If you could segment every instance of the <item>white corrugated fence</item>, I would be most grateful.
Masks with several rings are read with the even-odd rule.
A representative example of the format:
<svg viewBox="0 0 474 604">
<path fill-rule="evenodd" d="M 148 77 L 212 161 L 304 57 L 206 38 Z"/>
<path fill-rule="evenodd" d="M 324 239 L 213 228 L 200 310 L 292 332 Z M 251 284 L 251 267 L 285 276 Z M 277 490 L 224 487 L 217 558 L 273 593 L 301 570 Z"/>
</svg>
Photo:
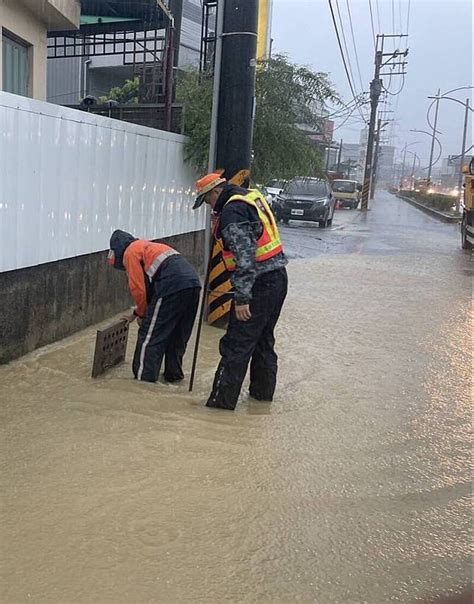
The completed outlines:
<svg viewBox="0 0 474 604">
<path fill-rule="evenodd" d="M 6 93 L 0 91 L 0 271 L 12 270 L 107 249 L 110 235 L 118 227 L 139 237 L 153 239 L 204 229 L 204 211 L 192 211 L 195 175 L 185 163 L 183 153 L 185 137 L 178 135 L 114 120 Z"/>
</svg>

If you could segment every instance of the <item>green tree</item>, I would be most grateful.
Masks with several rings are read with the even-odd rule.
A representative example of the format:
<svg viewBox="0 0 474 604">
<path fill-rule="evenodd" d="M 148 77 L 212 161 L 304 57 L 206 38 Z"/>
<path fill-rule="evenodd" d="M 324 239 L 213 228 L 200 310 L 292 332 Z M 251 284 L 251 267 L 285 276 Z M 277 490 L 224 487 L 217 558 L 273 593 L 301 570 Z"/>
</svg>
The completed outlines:
<svg viewBox="0 0 474 604">
<path fill-rule="evenodd" d="M 254 162 L 252 168 L 253 178 L 258 182 L 265 182 L 272 178 L 281 178 L 288 179 L 297 175 L 308 176 L 323 176 L 323 167 L 322 156 L 303 131 L 309 129 L 321 131 L 323 123 L 319 109 L 327 102 L 338 103 L 339 99 L 329 80 L 328 75 L 290 62 L 285 56 L 277 55 L 271 59 L 259 65 L 256 81 L 256 95 L 257 107 L 254 128 Z"/>
<path fill-rule="evenodd" d="M 210 131 L 212 106 L 213 79 L 211 75 L 193 70 L 179 72 L 177 81 L 176 100 L 184 106 L 183 116 L 184 122 L 184 133 L 189 137 L 185 149 L 185 158 L 198 173 L 203 173 L 207 170 L 208 164 Z"/>
<path fill-rule="evenodd" d="M 113 87 L 110 91 L 107 96 L 103 96 L 99 98 L 99 102 L 104 103 L 110 100 L 114 100 L 121 104 L 133 104 L 138 103 L 139 85 L 139 78 L 138 76 L 130 80 L 126 80 L 122 87 Z"/>
<path fill-rule="evenodd" d="M 344 173 L 346 176 L 348 178 L 353 175 L 354 172 L 361 167 L 359 163 L 357 161 L 350 159 L 340 163 L 340 171 Z M 332 167 L 334 168 L 332 169 L 337 169 L 337 165 Z"/>
<path fill-rule="evenodd" d="M 320 154 L 303 130 L 308 129 L 319 130 L 322 126 L 322 119 L 318 110 L 325 102 L 338 103 L 339 99 L 326 74 L 313 71 L 309 68 L 291 63 L 285 56 L 277 55 L 268 61 L 260 62 L 257 70 L 256 87 L 256 116 L 254 126 L 252 177 L 255 182 L 265 182 L 272 178 L 291 178 L 297 175 L 323 175 L 323 167 Z M 207 169 L 212 97 L 212 76 L 190 71 L 179 74 L 176 99 L 184 105 L 184 132 L 190 137 L 186 149 L 186 158 L 199 172 Z"/>
</svg>

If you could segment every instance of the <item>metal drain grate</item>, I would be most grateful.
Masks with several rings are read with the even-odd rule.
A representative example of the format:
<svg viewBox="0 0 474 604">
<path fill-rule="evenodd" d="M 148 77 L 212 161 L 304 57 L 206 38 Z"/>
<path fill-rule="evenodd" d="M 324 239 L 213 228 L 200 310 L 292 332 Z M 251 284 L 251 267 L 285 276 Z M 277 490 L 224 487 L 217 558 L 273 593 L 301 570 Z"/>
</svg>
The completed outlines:
<svg viewBox="0 0 474 604">
<path fill-rule="evenodd" d="M 96 342 L 92 372 L 92 377 L 94 378 L 102 374 L 112 367 L 124 361 L 126 354 L 129 328 L 128 323 L 121 321 L 111 325 L 105 329 L 97 331 Z"/>
</svg>

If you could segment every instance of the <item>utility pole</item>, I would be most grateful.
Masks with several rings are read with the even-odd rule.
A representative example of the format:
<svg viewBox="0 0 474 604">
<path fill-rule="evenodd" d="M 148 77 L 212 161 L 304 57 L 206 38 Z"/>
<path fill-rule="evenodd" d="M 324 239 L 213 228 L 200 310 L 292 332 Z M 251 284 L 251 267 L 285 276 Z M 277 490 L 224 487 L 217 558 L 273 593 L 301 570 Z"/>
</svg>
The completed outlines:
<svg viewBox="0 0 474 604">
<path fill-rule="evenodd" d="M 450 100 L 464 106 L 465 112 L 462 146 L 460 157 L 460 165 L 458 181 L 458 189 L 459 195 L 456 202 L 456 207 L 457 211 L 459 211 L 461 191 L 462 187 L 463 178 L 463 174 L 462 170 L 466 149 L 467 132 L 469 116 L 469 112 L 474 110 L 470 106 L 470 100 L 471 99 L 467 98 L 465 103 L 455 98 L 447 96 L 448 93 L 440 96 L 434 97 L 427 97 L 431 99 L 433 98 L 439 102 L 439 100 L 444 99 Z M 463 89 L 464 88 L 461 88 L 450 91 L 452 92 Z"/>
<path fill-rule="evenodd" d="M 340 169 L 342 153 L 343 143 L 343 139 L 341 139 L 339 149 L 337 164 L 337 171 L 338 175 L 340 173 Z"/>
<path fill-rule="evenodd" d="M 380 142 L 381 130 L 381 118 L 378 118 L 377 126 L 377 130 L 375 136 L 375 153 L 373 162 L 373 166 L 371 176 L 370 198 L 371 200 L 374 198 L 375 190 L 375 184 L 377 172 Z"/>
<path fill-rule="evenodd" d="M 164 112 L 165 130 L 169 132 L 172 126 L 172 108 L 174 89 L 174 59 L 175 55 L 174 38 L 175 33 L 174 18 L 172 21 L 167 31 L 166 38 L 166 47 L 164 65 L 165 95 L 164 93 Z"/>
<path fill-rule="evenodd" d="M 245 186 L 249 184 L 255 103 L 255 90 L 258 14 L 258 0 L 218 0 L 217 27 L 216 62 L 214 77 L 220 78 L 213 91 L 218 110 L 213 111 L 213 135 L 211 132 L 211 149 L 209 167 L 223 171 L 223 176 L 232 183 Z M 212 250 L 209 265 L 209 290 L 207 316 L 208 322 L 213 325 L 220 325 L 227 319 L 233 297 L 229 278 L 226 274 L 222 258 L 221 248 L 215 243 Z M 215 157 L 215 163 L 211 160 Z"/>
<path fill-rule="evenodd" d="M 416 163 L 417 155 L 415 152 L 414 155 L 412 170 L 412 188 L 415 189 L 415 175 Z"/>
<path fill-rule="evenodd" d="M 407 148 L 408 144 L 406 143 L 405 142 L 403 158 L 402 169 L 400 179 L 400 187 L 398 188 L 402 189 L 403 188 L 403 184 L 405 172 L 406 158 Z"/>
<path fill-rule="evenodd" d="M 390 53 L 384 53 L 383 50 L 385 38 L 394 37 L 406 37 L 406 35 L 378 35 L 375 57 L 375 66 L 374 77 L 370 85 L 371 112 L 370 117 L 365 167 L 361 203 L 361 211 L 367 211 L 373 166 L 373 156 L 378 102 L 383 89 L 381 75 L 389 75 L 391 74 L 382 74 L 381 69 L 387 65 L 393 68 L 395 66 L 401 66 L 402 72 L 393 73 L 393 69 L 391 75 L 404 75 L 403 68 L 407 62 L 392 63 L 392 60 L 402 56 L 407 56 L 408 50 L 401 52 L 397 50 Z M 382 48 L 378 51 L 380 39 Z M 384 57 L 389 57 L 385 62 Z"/>
<path fill-rule="evenodd" d="M 434 147 L 436 138 L 437 126 L 438 117 L 439 103 L 440 89 L 438 89 L 437 97 L 436 102 L 435 116 L 434 123 L 432 131 L 432 138 L 429 163 L 428 174 L 427 179 L 429 184 L 431 181 L 432 169 L 433 163 Z"/>
<path fill-rule="evenodd" d="M 217 136 L 217 154 L 216 165 L 218 169 L 224 169 L 224 177 L 228 179 L 237 178 L 238 174 L 242 175 L 238 184 L 248 184 L 250 172 L 255 96 L 256 58 L 258 21 L 258 0 L 225 0 L 222 40 L 222 65 L 220 75 L 220 85 Z"/>
<path fill-rule="evenodd" d="M 389 121 L 385 121 L 382 125 L 382 120 L 380 117 L 378 120 L 376 135 L 375 138 L 375 151 L 373 164 L 371 184 L 370 195 L 370 199 L 374 198 L 376 184 L 377 180 L 379 159 L 380 157 L 380 149 L 381 137 L 383 129 L 389 124 Z"/>
<path fill-rule="evenodd" d="M 470 108 L 470 99 L 467 97 L 465 107 L 465 113 L 463 135 L 462 147 L 460 161 L 460 166 L 458 182 L 458 195 L 456 199 L 456 211 L 459 212 L 460 204 L 460 200 L 462 188 L 463 180 L 463 168 L 465 153 L 466 142 L 467 138 L 468 121 Z"/>
<path fill-rule="evenodd" d="M 383 57 L 383 51 L 376 51 L 375 62 L 375 69 L 374 78 L 370 85 L 371 113 L 370 117 L 366 157 L 361 203 L 361 211 L 368 211 L 368 206 L 369 192 L 372 174 L 373 149 L 375 133 L 375 123 L 378 103 L 382 90 L 382 81 L 380 78 L 380 73 Z"/>
</svg>

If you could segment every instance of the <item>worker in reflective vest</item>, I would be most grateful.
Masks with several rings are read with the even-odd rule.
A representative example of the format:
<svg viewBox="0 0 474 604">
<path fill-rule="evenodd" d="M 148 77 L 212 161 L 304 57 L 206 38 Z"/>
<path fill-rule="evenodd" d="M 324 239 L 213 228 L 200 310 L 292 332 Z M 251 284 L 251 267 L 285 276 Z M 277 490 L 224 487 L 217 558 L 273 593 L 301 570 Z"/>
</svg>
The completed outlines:
<svg viewBox="0 0 474 604">
<path fill-rule="evenodd" d="M 118 269 L 127 271 L 130 292 L 136 304 L 133 313 L 123 318 L 130 323 L 139 318 L 139 330 L 132 368 L 135 378 L 143 381 L 154 382 L 158 380 L 160 369 L 164 357 L 164 377 L 167 382 L 181 381 L 184 377 L 182 366 L 183 358 L 192 330 L 199 303 L 200 281 L 194 269 L 186 259 L 168 245 L 135 238 L 130 234 L 117 229 L 111 236 L 108 263 Z"/>
<path fill-rule="evenodd" d="M 286 268 L 287 264 L 275 219 L 267 202 L 261 193 L 229 184 L 218 173 L 211 173 L 197 181 L 197 196 L 194 209 L 206 203 L 211 207 L 215 218 L 214 237 L 222 248 L 222 255 L 226 268 L 230 273 L 233 287 L 234 299 L 225 336 L 221 339 L 220 346 L 221 360 L 217 369 L 211 394 L 206 406 L 233 410 L 236 406 L 242 385 L 250 361 L 250 395 L 257 400 L 272 401 L 276 385 L 277 369 L 277 356 L 274 350 L 275 339 L 274 332 L 287 292 L 288 285 Z"/>
</svg>

